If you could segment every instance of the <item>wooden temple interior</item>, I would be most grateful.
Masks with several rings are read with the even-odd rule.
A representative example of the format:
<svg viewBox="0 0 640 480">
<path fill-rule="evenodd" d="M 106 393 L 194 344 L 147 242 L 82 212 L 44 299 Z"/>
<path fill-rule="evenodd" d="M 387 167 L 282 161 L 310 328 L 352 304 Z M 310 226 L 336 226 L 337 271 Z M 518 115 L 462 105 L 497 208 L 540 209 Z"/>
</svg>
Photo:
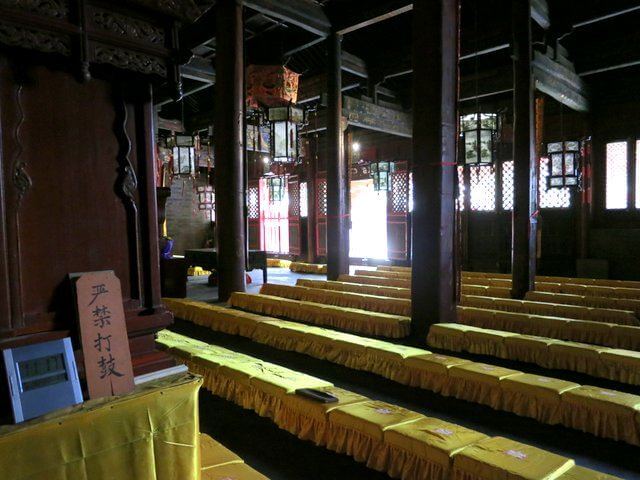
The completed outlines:
<svg viewBox="0 0 640 480">
<path fill-rule="evenodd" d="M 256 479 L 551 480 L 640 479 L 640 5 L 636 0 L 0 0 L 0 480 L 252 480 Z"/>
</svg>

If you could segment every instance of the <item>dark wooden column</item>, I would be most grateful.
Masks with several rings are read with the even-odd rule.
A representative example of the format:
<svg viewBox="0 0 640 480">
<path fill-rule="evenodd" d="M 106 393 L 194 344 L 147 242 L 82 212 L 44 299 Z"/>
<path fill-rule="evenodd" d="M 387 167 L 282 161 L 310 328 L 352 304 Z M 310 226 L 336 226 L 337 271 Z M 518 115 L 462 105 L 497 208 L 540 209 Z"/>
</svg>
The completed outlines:
<svg viewBox="0 0 640 480">
<path fill-rule="evenodd" d="M 243 54 L 243 26 L 241 0 L 219 0 L 216 5 L 217 10 L 216 21 L 217 35 L 215 102 L 215 121 L 216 195 L 216 206 L 219 291 L 219 300 L 226 301 L 233 291 L 245 291 L 245 240 L 243 184 L 244 180 L 243 165 L 243 77 L 244 73 Z"/>
<path fill-rule="evenodd" d="M 333 32 L 327 39 L 328 66 L 327 79 L 327 195 L 327 263 L 329 280 L 336 280 L 340 274 L 349 273 L 349 234 L 348 185 L 346 160 L 344 153 L 344 143 L 342 123 L 342 100 L 341 49 L 342 35 Z"/>
<path fill-rule="evenodd" d="M 414 204 L 412 220 L 412 334 L 417 340 L 424 341 L 431 324 L 452 321 L 454 317 L 455 282 L 454 267 L 454 227 L 455 221 L 454 196 L 454 183 L 456 175 L 456 132 L 457 118 L 458 0 L 433 0 L 414 3 L 413 18 L 413 158 Z"/>
<path fill-rule="evenodd" d="M 513 141 L 514 167 L 514 200 L 512 226 L 512 297 L 522 299 L 528 290 L 533 290 L 536 268 L 537 186 L 537 164 L 535 155 L 534 102 L 534 87 L 531 62 L 532 58 L 530 4 L 530 0 L 515 0 L 511 2 L 512 8 L 514 90 L 513 102 L 514 112 L 514 137 Z"/>
</svg>

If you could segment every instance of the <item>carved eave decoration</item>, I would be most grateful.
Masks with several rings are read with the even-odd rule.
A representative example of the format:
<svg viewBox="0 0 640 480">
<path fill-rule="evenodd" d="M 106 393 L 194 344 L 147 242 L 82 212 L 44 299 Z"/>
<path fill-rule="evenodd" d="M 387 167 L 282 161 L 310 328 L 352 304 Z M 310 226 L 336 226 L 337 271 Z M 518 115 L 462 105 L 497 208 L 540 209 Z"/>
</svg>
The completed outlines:
<svg viewBox="0 0 640 480">
<path fill-rule="evenodd" d="M 200 10 L 192 0 L 136 0 L 118 1 L 86 0 L 0 0 L 0 44 L 10 47 L 63 55 L 77 65 L 81 77 L 87 81 L 90 77 L 90 64 L 108 65 L 166 81 L 174 87 L 177 97 L 181 88 L 177 60 L 178 56 L 177 31 L 180 22 L 191 22 L 201 14 Z"/>
</svg>

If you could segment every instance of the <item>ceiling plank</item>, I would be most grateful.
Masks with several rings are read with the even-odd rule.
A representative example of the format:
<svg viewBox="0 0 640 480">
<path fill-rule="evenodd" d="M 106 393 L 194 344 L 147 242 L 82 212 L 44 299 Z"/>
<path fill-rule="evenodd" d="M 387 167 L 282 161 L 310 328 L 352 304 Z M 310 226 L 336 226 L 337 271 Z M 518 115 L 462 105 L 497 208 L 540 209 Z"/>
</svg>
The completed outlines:
<svg viewBox="0 0 640 480">
<path fill-rule="evenodd" d="M 413 3 L 408 3 L 408 4 L 389 10 L 383 8 L 371 11 L 364 15 L 362 19 L 348 26 L 340 27 L 337 28 L 337 33 L 344 35 L 370 26 L 408 12 L 412 11 L 413 7 Z M 380 14 L 379 10 L 386 10 Z"/>
<path fill-rule="evenodd" d="M 323 9 L 320 5 L 308 0 L 244 0 L 244 5 L 256 11 L 284 21 L 315 34 L 323 37 L 328 35 L 331 30 L 331 24 Z"/>
</svg>

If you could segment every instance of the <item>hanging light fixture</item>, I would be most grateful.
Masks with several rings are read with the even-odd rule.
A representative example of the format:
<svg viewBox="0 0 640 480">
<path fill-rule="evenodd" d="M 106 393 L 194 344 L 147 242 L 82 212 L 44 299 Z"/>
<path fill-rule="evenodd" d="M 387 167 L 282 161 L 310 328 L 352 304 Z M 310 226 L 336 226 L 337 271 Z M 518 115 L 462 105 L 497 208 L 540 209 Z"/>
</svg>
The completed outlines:
<svg viewBox="0 0 640 480">
<path fill-rule="evenodd" d="M 268 117 L 271 127 L 271 143 L 270 147 L 271 159 L 273 162 L 286 163 L 293 163 L 297 162 L 299 158 L 298 141 L 298 128 L 304 121 L 304 110 L 289 104 L 288 106 L 280 107 L 273 107 L 268 109 Z"/>
<path fill-rule="evenodd" d="M 286 175 L 281 175 L 270 174 L 266 176 L 266 181 L 268 190 L 269 202 L 272 203 L 283 201 L 285 190 Z"/>
<path fill-rule="evenodd" d="M 495 163 L 497 151 L 496 147 L 497 143 L 498 119 L 497 114 L 491 113 L 482 113 L 478 112 L 468 115 L 461 116 L 461 163 L 463 165 L 471 165 L 475 166 L 486 165 L 491 165 Z"/>
<path fill-rule="evenodd" d="M 370 166 L 371 176 L 373 179 L 374 187 L 374 191 L 391 191 L 391 175 L 395 170 L 395 166 L 394 162 L 386 161 L 378 161 L 376 162 L 372 162 Z"/>
<path fill-rule="evenodd" d="M 561 141 L 547 144 L 547 152 L 549 156 L 551 165 L 551 171 L 548 177 L 548 188 L 578 187 L 579 183 L 579 171 L 580 141 Z"/>
<path fill-rule="evenodd" d="M 194 176 L 196 171 L 196 156 L 195 149 L 196 143 L 194 137 L 190 135 L 180 134 L 176 134 L 175 136 L 167 140 L 167 147 L 172 148 L 173 154 L 173 174 L 180 176 Z"/>
</svg>

